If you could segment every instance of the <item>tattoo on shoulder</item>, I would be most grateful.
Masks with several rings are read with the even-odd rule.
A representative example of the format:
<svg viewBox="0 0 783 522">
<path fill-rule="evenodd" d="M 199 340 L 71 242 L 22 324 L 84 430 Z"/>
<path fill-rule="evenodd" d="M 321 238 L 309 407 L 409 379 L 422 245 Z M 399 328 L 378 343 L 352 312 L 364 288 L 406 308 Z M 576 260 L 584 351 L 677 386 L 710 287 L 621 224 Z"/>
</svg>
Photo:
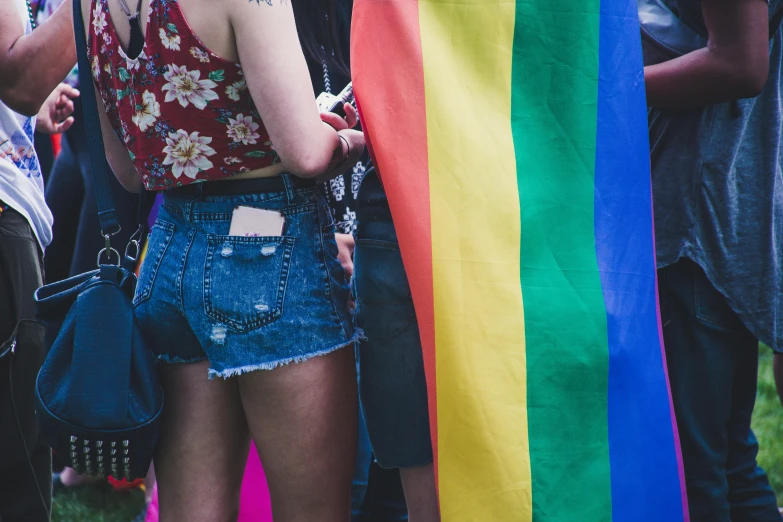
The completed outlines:
<svg viewBox="0 0 783 522">
<path fill-rule="evenodd" d="M 261 5 L 263 3 L 269 6 L 273 6 L 273 0 L 248 0 L 251 2 L 256 1 L 257 5 Z M 282 5 L 286 4 L 288 0 L 279 0 L 279 4 Z"/>
</svg>

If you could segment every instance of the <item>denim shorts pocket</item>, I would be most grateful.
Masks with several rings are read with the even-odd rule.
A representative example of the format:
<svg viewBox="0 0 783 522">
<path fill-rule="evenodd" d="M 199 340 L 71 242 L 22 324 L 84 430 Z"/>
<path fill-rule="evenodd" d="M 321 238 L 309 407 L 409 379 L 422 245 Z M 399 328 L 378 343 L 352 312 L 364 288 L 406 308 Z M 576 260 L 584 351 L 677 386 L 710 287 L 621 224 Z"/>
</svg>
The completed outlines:
<svg viewBox="0 0 783 522">
<path fill-rule="evenodd" d="M 282 317 L 285 295 L 291 264 L 295 238 L 286 236 L 266 237 L 244 237 L 209 235 L 204 275 L 204 301 L 206 315 L 240 332 L 251 331 Z"/>
<path fill-rule="evenodd" d="M 142 263 L 139 275 L 139 279 L 133 301 L 133 305 L 136 306 L 149 299 L 151 294 L 158 271 L 164 256 L 172 240 L 175 230 L 174 224 L 158 218 L 148 238 L 148 245 L 146 254 Z"/>
</svg>

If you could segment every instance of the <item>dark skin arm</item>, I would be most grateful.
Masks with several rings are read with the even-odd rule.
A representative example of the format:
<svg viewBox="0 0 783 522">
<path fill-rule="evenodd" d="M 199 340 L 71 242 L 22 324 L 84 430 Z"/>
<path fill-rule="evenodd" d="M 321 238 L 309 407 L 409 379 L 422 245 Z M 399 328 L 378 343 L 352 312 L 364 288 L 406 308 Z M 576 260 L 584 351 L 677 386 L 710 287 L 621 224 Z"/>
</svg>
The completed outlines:
<svg viewBox="0 0 783 522">
<path fill-rule="evenodd" d="M 76 63 L 76 55 L 72 16 L 72 5 L 70 1 L 64 2 L 47 22 L 28 35 L 24 35 L 24 28 L 15 2 L 4 0 L 0 2 L 0 100 L 14 110 L 24 115 L 35 116 L 47 98 L 64 78 Z"/>
<path fill-rule="evenodd" d="M 769 65 L 769 37 L 768 4 L 763 0 L 702 0 L 702 10 L 709 37 L 708 47 L 661 64 L 645 67 L 648 105 L 661 108 L 682 108 L 703 106 L 758 96 L 767 80 Z"/>
</svg>

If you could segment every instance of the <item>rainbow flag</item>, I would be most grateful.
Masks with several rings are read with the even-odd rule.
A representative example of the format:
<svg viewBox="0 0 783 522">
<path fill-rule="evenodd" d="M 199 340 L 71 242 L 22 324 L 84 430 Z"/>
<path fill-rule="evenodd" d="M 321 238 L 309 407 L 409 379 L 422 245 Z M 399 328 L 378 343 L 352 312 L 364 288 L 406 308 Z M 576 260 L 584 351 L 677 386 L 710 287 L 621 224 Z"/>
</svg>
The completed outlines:
<svg viewBox="0 0 783 522">
<path fill-rule="evenodd" d="M 636 2 L 624 0 L 354 0 L 352 46 L 353 83 L 372 151 L 387 191 L 415 301 L 424 348 L 442 516 L 444 521 L 514 522 L 676 522 L 688 520 L 677 431 L 668 386 L 657 305 L 644 84 Z"/>
</svg>

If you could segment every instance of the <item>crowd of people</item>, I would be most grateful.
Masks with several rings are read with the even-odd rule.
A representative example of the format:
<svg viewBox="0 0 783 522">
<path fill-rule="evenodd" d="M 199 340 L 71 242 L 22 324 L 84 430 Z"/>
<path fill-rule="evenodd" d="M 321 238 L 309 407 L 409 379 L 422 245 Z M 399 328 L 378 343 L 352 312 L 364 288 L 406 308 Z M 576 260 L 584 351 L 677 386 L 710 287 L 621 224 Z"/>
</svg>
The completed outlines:
<svg viewBox="0 0 783 522">
<path fill-rule="evenodd" d="M 367 151 L 355 105 L 345 103 L 340 114 L 318 112 L 316 94 L 340 92 L 350 81 L 351 0 L 41 0 L 0 2 L 0 345 L 14 337 L 18 323 L 35 317 L 33 295 L 43 283 L 90 271 L 103 244 L 90 171 L 89 141 L 102 138 L 111 172 L 122 245 L 135 229 L 138 192 L 156 192 L 158 201 L 133 304 L 143 336 L 159 361 L 166 401 L 161 436 L 146 489 L 157 492 L 156 514 L 162 522 L 236 520 L 249 448 L 255 448 L 263 466 L 275 521 L 438 521 L 439 513 L 424 366 L 416 316 L 382 180 Z M 646 66 L 660 305 L 670 382 L 682 450 L 691 521 L 698 522 L 781 522 L 776 497 L 756 460 L 758 444 L 751 429 L 757 378 L 759 341 L 783 354 L 783 246 L 777 235 L 783 225 L 783 30 L 774 22 L 783 0 L 702 0 L 692 23 L 710 37 L 706 48 Z M 50 518 L 52 487 L 76 487 L 90 479 L 69 467 L 52 477 L 51 451 L 29 415 L 18 427 L 16 409 L 6 408 L 4 376 L 0 380 L 0 522 L 34 522 Z M 102 137 L 85 134 L 79 90 L 96 89 Z M 74 40 L 86 37 L 93 86 L 78 83 Z M 37 155 L 52 142 L 35 135 L 61 135 L 51 169 L 42 167 Z M 236 208 L 261 210 L 266 224 L 238 222 Z M 86 34 L 75 34 L 71 1 L 81 2 Z M 251 229 L 246 236 L 232 234 L 235 224 Z M 783 384 L 783 363 L 775 371 Z"/>
</svg>

